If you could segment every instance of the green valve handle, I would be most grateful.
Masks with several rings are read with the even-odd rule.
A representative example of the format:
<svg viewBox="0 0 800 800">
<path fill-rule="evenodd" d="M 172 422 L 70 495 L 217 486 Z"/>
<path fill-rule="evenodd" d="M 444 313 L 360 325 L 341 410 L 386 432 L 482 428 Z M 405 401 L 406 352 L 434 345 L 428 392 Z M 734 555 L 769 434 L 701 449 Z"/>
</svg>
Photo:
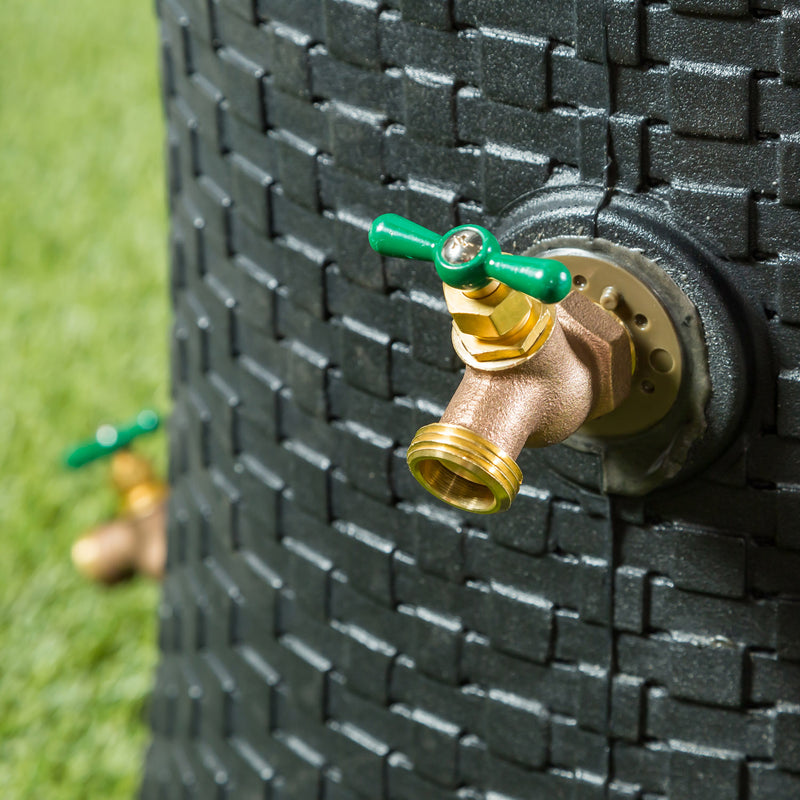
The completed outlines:
<svg viewBox="0 0 800 800">
<path fill-rule="evenodd" d="M 65 462 L 68 467 L 79 468 L 97 459 L 108 455 L 121 448 L 125 447 L 138 436 L 155 431 L 160 426 L 160 416 L 154 411 L 146 409 L 139 412 L 134 421 L 126 425 L 116 426 L 107 424 L 99 426 L 93 439 L 82 442 L 72 447 L 65 455 Z"/>
<path fill-rule="evenodd" d="M 441 280 L 454 288 L 470 290 L 480 289 L 493 279 L 547 304 L 560 302 L 569 292 L 572 284 L 571 274 L 564 265 L 553 260 L 507 254 L 503 253 L 497 239 L 486 229 L 477 225 L 461 225 L 441 236 L 399 215 L 385 213 L 374 220 L 369 233 L 369 243 L 374 250 L 386 256 L 432 261 Z"/>
</svg>

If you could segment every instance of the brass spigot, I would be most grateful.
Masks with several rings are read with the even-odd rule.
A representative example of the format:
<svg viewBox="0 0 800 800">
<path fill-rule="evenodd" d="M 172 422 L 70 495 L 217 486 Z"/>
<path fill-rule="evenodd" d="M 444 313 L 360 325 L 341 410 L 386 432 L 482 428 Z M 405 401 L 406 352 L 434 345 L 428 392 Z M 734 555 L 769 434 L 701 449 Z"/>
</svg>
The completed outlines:
<svg viewBox="0 0 800 800">
<path fill-rule="evenodd" d="M 128 448 L 135 437 L 157 430 L 160 418 L 153 412 L 145 409 L 128 425 L 120 426 L 102 425 L 93 438 L 72 448 L 64 459 L 69 467 L 78 468 L 105 456 L 111 455 L 111 481 L 119 495 L 119 516 L 94 528 L 79 538 L 72 547 L 72 560 L 78 570 L 87 577 L 106 584 L 112 584 L 136 572 L 156 578 L 162 578 L 166 559 L 166 503 L 168 492 L 167 484 L 156 477 L 148 460 Z"/>
<path fill-rule="evenodd" d="M 399 216 L 386 214 L 374 220 L 370 233 L 371 246 L 385 255 L 432 260 L 444 284 L 444 297 L 453 319 L 452 334 L 453 347 L 466 366 L 465 375 L 439 422 L 420 428 L 408 448 L 407 460 L 413 476 L 433 495 L 458 508 L 477 513 L 494 513 L 509 508 L 523 480 L 515 459 L 525 445 L 539 447 L 562 442 L 589 420 L 611 412 L 629 395 L 635 355 L 628 329 L 616 315 L 573 289 L 570 272 L 558 261 L 502 253 L 494 235 L 478 225 L 459 226 L 441 237 Z M 613 305 L 613 286 L 604 305 Z"/>
</svg>

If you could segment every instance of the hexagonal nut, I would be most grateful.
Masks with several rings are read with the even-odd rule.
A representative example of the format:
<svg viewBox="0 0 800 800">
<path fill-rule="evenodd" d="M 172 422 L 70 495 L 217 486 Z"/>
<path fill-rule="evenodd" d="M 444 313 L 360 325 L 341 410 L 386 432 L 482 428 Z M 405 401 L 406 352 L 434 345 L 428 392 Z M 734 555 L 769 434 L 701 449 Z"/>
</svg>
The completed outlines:
<svg viewBox="0 0 800 800">
<path fill-rule="evenodd" d="M 507 368 L 520 359 L 528 356 L 540 340 L 551 329 L 552 313 L 548 308 L 542 313 L 522 336 L 508 338 L 512 341 L 501 342 L 497 341 L 493 342 L 463 333 L 454 323 L 452 331 L 452 338 L 454 349 L 463 362 L 484 370 L 495 370 Z"/>
<path fill-rule="evenodd" d="M 563 328 L 570 346 L 591 371 L 593 384 L 595 388 L 595 399 L 589 419 L 596 418 L 613 410 L 630 394 L 633 352 L 630 335 L 622 322 L 612 313 L 605 310 L 579 291 L 572 291 L 557 307 L 557 318 Z"/>
<path fill-rule="evenodd" d="M 466 293 L 444 284 L 444 294 L 448 308 L 456 325 L 463 334 L 480 338 L 491 339 L 505 336 L 519 326 L 527 316 L 536 301 L 525 294 L 513 290 L 500 283 L 491 294 L 478 298 L 469 297 Z"/>
</svg>

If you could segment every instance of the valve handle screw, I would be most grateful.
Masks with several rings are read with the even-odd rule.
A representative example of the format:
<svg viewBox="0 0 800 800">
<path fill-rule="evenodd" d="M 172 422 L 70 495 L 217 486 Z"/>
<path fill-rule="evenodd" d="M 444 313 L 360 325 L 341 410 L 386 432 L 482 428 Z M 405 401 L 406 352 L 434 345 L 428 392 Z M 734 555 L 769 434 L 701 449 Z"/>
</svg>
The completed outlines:
<svg viewBox="0 0 800 800">
<path fill-rule="evenodd" d="M 450 264 L 460 264 L 473 260 L 479 253 L 483 245 L 483 238 L 476 229 L 464 229 L 456 233 L 452 233 L 446 238 L 442 247 L 442 258 Z"/>
</svg>

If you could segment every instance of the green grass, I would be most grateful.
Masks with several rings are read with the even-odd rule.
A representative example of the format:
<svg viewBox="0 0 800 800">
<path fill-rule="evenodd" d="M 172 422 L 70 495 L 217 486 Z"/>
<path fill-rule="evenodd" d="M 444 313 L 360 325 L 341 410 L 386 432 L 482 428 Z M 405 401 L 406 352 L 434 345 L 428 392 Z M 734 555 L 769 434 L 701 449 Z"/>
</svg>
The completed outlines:
<svg viewBox="0 0 800 800">
<path fill-rule="evenodd" d="M 159 587 L 140 579 L 109 591 L 90 584 L 75 573 L 68 558 L 71 544 L 83 530 L 114 512 L 114 498 L 107 482 L 107 465 L 96 464 L 74 473 L 60 467 L 60 455 L 67 444 L 90 433 L 100 421 L 125 421 L 146 405 L 168 411 L 167 366 L 166 228 L 156 26 L 151 4 L 82 0 L 60 3 L 33 0 L 4 0 L 0 5 L 0 29 L 3 33 L 0 90 L 0 549 L 0 798 L 131 798 L 137 787 L 146 740 L 145 709 L 155 661 L 155 612 Z M 164 440 L 161 433 L 142 446 L 164 471 Z"/>
</svg>

